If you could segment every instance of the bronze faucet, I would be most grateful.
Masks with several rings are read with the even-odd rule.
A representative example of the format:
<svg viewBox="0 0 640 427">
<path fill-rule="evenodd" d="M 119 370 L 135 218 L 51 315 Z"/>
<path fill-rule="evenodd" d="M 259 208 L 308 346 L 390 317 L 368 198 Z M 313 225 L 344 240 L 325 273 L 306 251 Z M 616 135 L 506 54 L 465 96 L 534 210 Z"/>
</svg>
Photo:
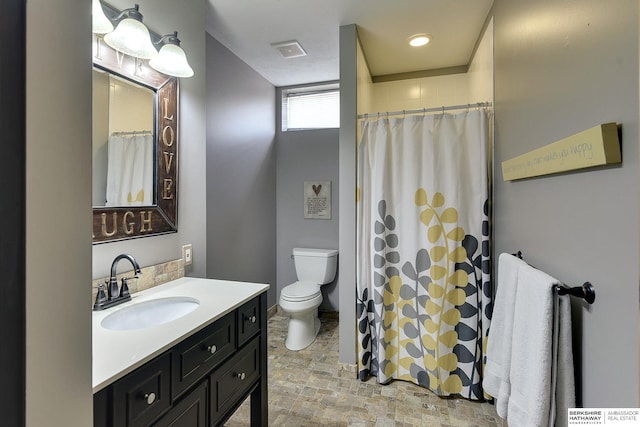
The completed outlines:
<svg viewBox="0 0 640 427">
<path fill-rule="evenodd" d="M 107 292 L 104 291 L 105 284 L 98 285 L 98 291 L 93 309 L 96 310 L 100 310 L 108 308 L 130 300 L 131 296 L 128 288 L 127 281 L 133 278 L 137 278 L 137 274 L 141 274 L 141 270 L 138 263 L 132 255 L 126 254 L 119 254 L 114 260 L 111 267 L 110 277 L 107 283 Z M 133 267 L 135 275 L 132 277 L 122 279 L 122 286 L 119 288 L 116 275 L 116 270 L 118 262 L 123 259 L 129 260 Z"/>
</svg>

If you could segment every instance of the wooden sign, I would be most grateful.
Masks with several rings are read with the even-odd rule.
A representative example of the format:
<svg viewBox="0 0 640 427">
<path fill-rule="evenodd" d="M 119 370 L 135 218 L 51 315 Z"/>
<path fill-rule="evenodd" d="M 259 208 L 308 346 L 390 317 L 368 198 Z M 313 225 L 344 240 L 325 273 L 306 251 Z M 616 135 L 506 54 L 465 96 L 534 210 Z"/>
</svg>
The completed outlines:
<svg viewBox="0 0 640 427">
<path fill-rule="evenodd" d="M 606 123 L 589 129 L 501 163 L 504 181 L 514 180 L 575 170 L 608 164 L 621 163 L 621 157 L 620 142 L 618 136 L 618 128 L 616 123 Z"/>
</svg>

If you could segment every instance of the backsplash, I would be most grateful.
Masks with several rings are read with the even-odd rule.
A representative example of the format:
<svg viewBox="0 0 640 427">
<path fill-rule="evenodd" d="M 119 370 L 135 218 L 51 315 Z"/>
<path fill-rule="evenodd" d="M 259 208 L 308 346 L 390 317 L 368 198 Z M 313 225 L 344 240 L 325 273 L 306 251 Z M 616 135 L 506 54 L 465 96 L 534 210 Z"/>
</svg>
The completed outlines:
<svg viewBox="0 0 640 427">
<path fill-rule="evenodd" d="M 141 268 L 141 273 L 137 278 L 127 282 L 131 294 L 154 287 L 170 281 L 184 277 L 184 261 L 181 259 L 176 260 Z M 92 299 L 91 304 L 95 303 L 95 299 L 97 292 L 97 288 L 99 284 L 103 284 L 108 281 L 109 277 L 104 277 L 92 280 Z M 116 275 L 120 286 L 122 277 L 129 277 L 133 276 L 133 269 Z"/>
</svg>

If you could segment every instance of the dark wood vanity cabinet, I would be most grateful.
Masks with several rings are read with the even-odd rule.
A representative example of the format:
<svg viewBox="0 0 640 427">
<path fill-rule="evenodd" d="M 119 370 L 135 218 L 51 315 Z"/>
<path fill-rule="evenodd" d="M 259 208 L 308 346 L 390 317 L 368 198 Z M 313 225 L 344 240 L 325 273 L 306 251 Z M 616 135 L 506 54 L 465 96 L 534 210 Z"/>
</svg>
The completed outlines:
<svg viewBox="0 0 640 427">
<path fill-rule="evenodd" d="M 222 317 L 203 329 L 186 338 L 172 348 L 94 395 L 94 427 L 130 427 L 149 426 L 198 427 L 222 425 L 244 401 L 247 396 L 251 396 L 251 426 L 267 426 L 266 309 L 266 294 L 263 293 Z"/>
</svg>

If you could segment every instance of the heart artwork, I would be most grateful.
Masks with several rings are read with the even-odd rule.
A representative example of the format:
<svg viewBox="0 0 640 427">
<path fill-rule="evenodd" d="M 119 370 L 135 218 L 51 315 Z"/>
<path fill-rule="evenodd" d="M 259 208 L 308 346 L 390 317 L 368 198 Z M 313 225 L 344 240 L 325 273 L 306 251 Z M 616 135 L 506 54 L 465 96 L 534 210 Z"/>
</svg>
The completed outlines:
<svg viewBox="0 0 640 427">
<path fill-rule="evenodd" d="M 318 196 L 322 188 L 322 186 L 321 184 L 317 185 L 313 184 L 312 187 L 313 190 L 316 195 L 317 196 Z"/>
</svg>

